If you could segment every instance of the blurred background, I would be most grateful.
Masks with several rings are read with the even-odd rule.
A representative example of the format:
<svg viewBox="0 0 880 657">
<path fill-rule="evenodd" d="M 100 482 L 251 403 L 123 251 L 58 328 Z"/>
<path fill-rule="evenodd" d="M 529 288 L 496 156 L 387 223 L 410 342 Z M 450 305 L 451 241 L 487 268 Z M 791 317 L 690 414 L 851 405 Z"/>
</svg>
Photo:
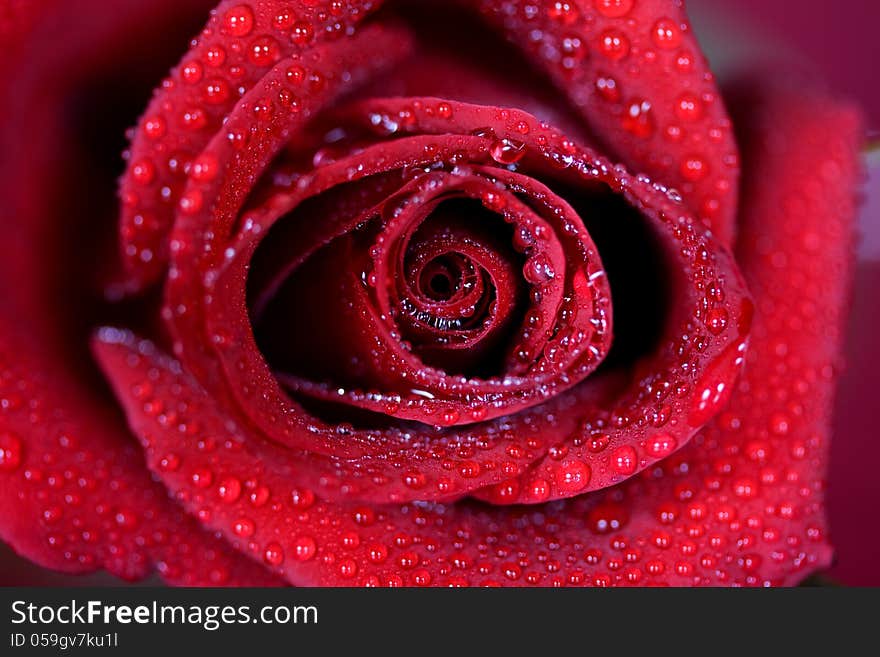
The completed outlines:
<svg viewBox="0 0 880 657">
<path fill-rule="evenodd" d="M 835 92 L 858 102 L 866 112 L 870 143 L 865 153 L 866 178 L 859 230 L 858 260 L 846 354 L 847 366 L 840 383 L 835 411 L 828 495 L 832 539 L 836 547 L 836 564 L 822 576 L 829 582 L 853 586 L 880 586 L 880 429 L 876 399 L 880 386 L 880 340 L 876 329 L 880 322 L 880 125 L 880 80 L 875 67 L 880 60 L 880 0 L 797 0 L 690 0 L 687 4 L 695 29 L 717 74 L 722 80 L 736 71 L 768 60 L 811 72 L 815 76 L 823 78 Z M 82 578 L 49 573 L 19 558 L 8 548 L 0 543 L 0 582 L 9 585 L 47 585 L 72 586 L 125 584 L 106 573 Z M 161 584 L 155 578 L 142 584 Z"/>
<path fill-rule="evenodd" d="M 825 80 L 834 92 L 857 102 L 866 113 L 869 142 L 866 154 L 866 178 L 859 227 L 858 261 L 846 351 L 846 367 L 838 390 L 833 429 L 828 492 L 828 504 L 832 540 L 836 548 L 836 564 L 825 575 L 832 581 L 845 585 L 880 586 L 880 427 L 875 399 L 880 386 L 880 341 L 877 330 L 880 319 L 880 133 L 880 80 L 875 66 L 880 60 L 880 3 L 875 0 L 798 0 L 690 0 L 686 5 L 715 71 L 722 79 L 747 63 L 784 60 L 788 66 L 804 69 Z"/>
</svg>

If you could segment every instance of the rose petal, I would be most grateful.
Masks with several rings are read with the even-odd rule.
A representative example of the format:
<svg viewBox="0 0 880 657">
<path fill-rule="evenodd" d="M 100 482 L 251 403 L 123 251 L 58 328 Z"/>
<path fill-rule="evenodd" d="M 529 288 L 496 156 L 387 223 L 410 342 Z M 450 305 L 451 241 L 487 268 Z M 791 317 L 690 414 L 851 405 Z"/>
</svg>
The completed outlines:
<svg viewBox="0 0 880 657">
<path fill-rule="evenodd" d="M 322 68 L 339 66 L 341 52 L 331 56 L 330 61 L 320 62 L 320 52 L 326 42 L 345 34 L 359 22 L 372 3 L 355 0 L 341 10 L 325 11 L 330 3 L 305 1 L 247 3 L 234 0 L 222 0 L 192 48 L 147 109 L 140 122 L 132 144 L 129 167 L 122 181 L 121 249 L 126 270 L 124 277 L 118 284 L 123 291 L 136 292 L 159 280 L 164 273 L 168 262 L 169 237 L 179 201 L 193 202 L 183 196 L 188 167 L 171 167 L 168 155 L 175 154 L 175 160 L 192 162 L 205 150 L 235 106 L 280 62 L 289 61 L 282 71 L 292 66 L 291 57 L 308 66 L 318 64 L 317 68 L 299 82 L 313 90 L 324 83 Z M 286 109 L 293 113 L 298 109 L 299 99 L 289 91 Z"/>
<path fill-rule="evenodd" d="M 171 268 L 162 313 L 174 340 L 174 351 L 202 381 L 218 376 L 216 362 L 207 355 L 206 337 L 200 324 L 205 302 L 199 283 L 205 281 L 209 271 L 227 256 L 222 245 L 250 191 L 251 187 L 288 140 L 302 130 L 311 115 L 351 88 L 358 79 L 379 70 L 406 50 L 406 34 L 389 28 L 368 28 L 352 38 L 316 47 L 306 74 L 322 81 L 297 98 L 292 93 L 291 70 L 300 70 L 299 60 L 284 59 L 271 69 L 239 102 L 198 158 L 209 172 L 192 171 L 180 200 L 171 237 Z"/>
<path fill-rule="evenodd" d="M 0 324 L 0 483 L 0 495 L 5 511 L 0 520 L 0 534 L 17 552 L 46 567 L 73 573 L 87 573 L 101 568 L 126 579 L 140 579 L 156 569 L 166 582 L 194 586 L 229 585 L 267 586 L 277 582 L 268 572 L 246 561 L 184 513 L 168 498 L 166 489 L 150 479 L 139 450 L 132 444 L 118 418 L 97 395 L 89 392 L 69 372 L 45 363 L 40 350 L 10 327 L 7 317 Z"/>
<path fill-rule="evenodd" d="M 92 282 L 73 257 L 94 248 L 93 224 L 99 225 L 105 205 L 91 198 L 90 214 L 78 215 L 80 196 L 101 187 L 87 154 L 77 149 L 80 135 L 69 135 L 69 112 L 78 102 L 75 90 L 95 57 L 105 55 L 119 65 L 132 61 L 125 34 L 131 40 L 162 28 L 171 43 L 179 28 L 167 28 L 169 15 L 185 26 L 191 13 L 206 8 L 206 0 L 120 0 L 109 13 L 104 3 L 92 2 L 94 12 L 61 2 L 5 3 L 0 10 L 0 38 L 4 43 L 2 111 L 0 153 L 27 153 L 26 157 L 0 158 L 2 201 L 0 224 L 5 247 L 0 263 L 3 280 L 18 282 L 5 288 L 0 307 L 0 500 L 5 511 L 0 519 L 0 536 L 22 555 L 49 568 L 81 573 L 103 568 L 130 580 L 157 570 L 168 583 L 196 585 L 273 585 L 279 581 L 251 564 L 185 514 L 150 477 L 139 450 L 112 405 L 112 401 L 76 338 L 82 335 L 83 312 L 95 305 L 87 285 Z M 135 59 L 128 74 L 140 77 L 145 67 Z M 151 53 L 160 62 L 165 58 L 159 46 Z M 77 30 L 59 29 L 74 20 Z"/>
<path fill-rule="evenodd" d="M 679 190 L 697 215 L 709 225 L 724 244 L 730 244 L 734 235 L 737 200 L 738 158 L 730 123 L 712 75 L 693 34 L 682 3 L 665 0 L 598 0 L 591 2 L 546 0 L 536 3 L 526 0 L 472 0 L 466 4 L 472 5 L 553 77 L 601 140 L 612 159 L 622 162 L 629 168 Z"/>
</svg>

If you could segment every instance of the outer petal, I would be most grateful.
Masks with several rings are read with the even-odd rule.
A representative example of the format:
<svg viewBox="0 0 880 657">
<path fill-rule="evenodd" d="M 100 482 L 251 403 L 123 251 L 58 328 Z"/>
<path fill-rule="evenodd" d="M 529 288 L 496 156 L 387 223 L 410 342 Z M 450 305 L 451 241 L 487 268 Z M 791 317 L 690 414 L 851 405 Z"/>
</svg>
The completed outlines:
<svg viewBox="0 0 880 657">
<path fill-rule="evenodd" d="M 228 126 L 232 141 L 217 134 L 244 95 L 266 94 L 284 79 L 296 77 L 289 72 L 301 64 L 314 60 L 329 42 L 350 36 L 373 3 L 356 0 L 344 3 L 306 1 L 243 3 L 233 0 L 222 0 L 189 52 L 148 107 L 132 140 L 130 165 L 122 180 L 121 247 L 125 271 L 121 284 L 123 292 L 138 291 L 162 278 L 168 263 L 169 238 L 179 200 L 192 205 L 191 191 L 185 194 L 188 166 L 203 150 L 214 151 L 248 147 L 256 152 L 264 150 L 249 142 L 248 133 Z M 326 100 L 320 92 L 325 82 L 326 66 L 342 68 L 352 65 L 343 60 L 383 60 L 383 53 L 367 52 L 369 41 L 357 44 L 362 53 L 347 52 L 344 45 L 325 54 L 324 59 L 301 83 L 311 87 L 310 95 Z M 291 115 L 300 114 L 299 98 L 288 90 L 280 110 Z M 378 44 L 389 52 L 395 50 L 394 42 Z M 250 160 L 260 157 L 244 158 L 243 168 L 250 174 Z M 303 116 L 315 109 L 306 103 L 302 110 Z M 331 85 L 336 91 L 343 83 L 335 81 Z M 300 116 L 288 120 L 295 126 Z M 251 113 L 250 121 L 259 120 Z"/>
<path fill-rule="evenodd" d="M 738 159 L 731 126 L 713 78 L 689 25 L 683 2 L 666 0 L 547 0 L 537 3 L 524 0 L 469 0 L 493 23 L 503 30 L 507 38 L 521 46 L 542 69 L 548 72 L 576 107 L 612 157 L 637 173 L 644 173 L 680 191 L 694 211 L 726 244 L 731 242 L 735 229 Z"/>
<path fill-rule="evenodd" d="M 598 0 L 589 6 L 584 2 L 499 2 L 495 0 L 471 0 L 462 4 L 477 9 L 549 72 L 613 154 L 637 172 L 643 172 L 681 190 L 691 206 L 728 244 L 733 233 L 738 159 L 728 119 L 680 4 L 664 0 Z M 344 3 L 296 0 L 250 4 L 224 0 L 181 65 L 175 69 L 144 115 L 132 142 L 131 165 L 123 178 L 122 253 L 126 272 L 121 291 L 139 290 L 161 278 L 168 260 L 169 236 L 177 200 L 183 199 L 186 165 L 203 150 L 237 101 L 278 61 L 310 52 L 316 45 L 352 32 L 365 15 L 382 4 L 354 0 Z"/>
<path fill-rule="evenodd" d="M 62 369 L 42 362 L 41 351 L 16 335 L 5 320 L 0 325 L 0 493 L 4 511 L 0 520 L 0 536 L 19 552 L 41 565 L 68 572 L 84 573 L 103 568 L 127 580 L 143 577 L 155 568 L 168 583 L 192 585 L 271 585 L 276 581 L 268 572 L 242 559 L 175 506 L 162 486 L 151 480 L 138 450 L 128 439 L 115 414 Z"/>
<path fill-rule="evenodd" d="M 156 28 L 173 11 L 177 17 L 206 7 L 205 0 L 189 0 L 185 3 L 123 0 L 110 15 L 104 3 L 0 2 L 0 40 L 15 50 L 4 55 L 0 134 L 0 197 L 0 233 L 5 244 L 0 273 L 6 283 L 0 303 L 0 508 L 0 537 L 23 555 L 49 568 L 82 573 L 104 568 L 126 579 L 140 578 L 156 568 L 167 582 L 195 585 L 232 584 L 269 585 L 278 581 L 234 552 L 168 499 L 167 490 L 152 480 L 136 447 L 87 357 L 84 339 L 77 350 L 83 312 L 93 305 L 87 278 L 74 257 L 94 247 L 96 227 L 105 208 L 91 196 L 88 213 L 79 214 L 81 196 L 94 193 L 101 183 L 81 176 L 91 165 L 64 128 L 77 96 L 66 84 L 77 85 L 94 52 L 123 53 L 121 63 L 130 53 L 118 43 L 123 35 Z M 77 31 L 58 33 L 70 12 L 75 12 Z M 84 59 L 69 55 L 89 49 Z M 42 49 L 51 39 L 52 51 Z"/>
<path fill-rule="evenodd" d="M 824 499 L 833 397 L 841 360 L 855 251 L 853 247 L 857 186 L 860 180 L 859 147 L 863 138 L 861 115 L 854 107 L 836 102 L 804 81 L 756 84 L 749 79 L 731 96 L 745 164 L 742 235 L 736 252 L 757 301 L 755 341 L 762 346 L 747 360 L 748 375 L 728 413 L 719 420 L 715 435 L 721 447 L 734 435 L 753 464 L 751 477 L 759 482 L 754 507 L 763 506 L 765 518 L 764 540 L 775 524 L 788 546 L 801 550 L 795 563 L 815 559 L 818 566 L 827 566 L 832 555 L 827 539 Z M 748 477 L 743 466 L 734 471 Z M 768 556 L 778 558 L 776 550 Z"/>
<path fill-rule="evenodd" d="M 185 504 L 242 549 L 297 584 L 438 585 L 493 584 L 578 585 L 644 584 L 751 585 L 792 584 L 831 561 L 821 508 L 828 421 L 848 280 L 859 123 L 855 113 L 816 94 L 773 88 L 753 90 L 741 122 L 747 161 L 744 232 L 739 248 L 746 275 L 756 294 L 757 308 L 747 371 L 725 412 L 684 449 L 646 473 L 608 491 L 534 507 L 490 507 L 476 503 L 360 507 L 322 502 L 296 484 L 292 473 L 278 470 L 233 437 L 222 440 L 210 454 L 200 454 L 195 441 L 183 441 L 148 415 L 130 391 L 130 384 L 150 379 L 157 398 L 171 391 L 192 412 L 210 401 L 173 361 L 119 333 L 106 333 L 96 349 L 146 447 L 151 466 Z M 216 481 L 248 481 L 249 495 L 225 496 Z M 175 449 L 187 467 L 162 470 L 162 454 Z"/>
</svg>

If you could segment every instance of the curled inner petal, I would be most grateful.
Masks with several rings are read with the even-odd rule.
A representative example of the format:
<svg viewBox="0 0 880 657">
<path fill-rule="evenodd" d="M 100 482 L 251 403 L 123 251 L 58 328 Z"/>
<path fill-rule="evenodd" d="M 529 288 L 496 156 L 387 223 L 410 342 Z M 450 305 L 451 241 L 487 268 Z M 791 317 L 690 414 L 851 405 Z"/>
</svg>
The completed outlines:
<svg viewBox="0 0 880 657">
<path fill-rule="evenodd" d="M 532 404 L 586 376 L 601 360 L 609 341 L 608 291 L 600 267 L 584 260 L 596 251 L 575 214 L 557 198 L 556 212 L 570 219 L 574 239 L 559 240 L 558 229 L 500 184 L 500 180 L 455 168 L 415 178 L 371 217 L 380 227 L 350 233 L 312 257 L 303 274 L 290 280 L 290 295 L 280 302 L 299 316 L 285 323 L 276 316 L 266 323 L 282 333 L 276 341 L 292 345 L 300 359 L 299 364 L 315 373 L 336 378 L 327 384 L 287 376 L 284 381 L 294 390 L 329 401 L 343 396 L 350 403 L 399 417 L 446 425 L 471 422 L 474 410 L 483 417 L 501 415 L 516 408 L 511 404 Z M 483 297 L 466 309 L 472 318 L 480 304 L 489 313 L 481 323 L 482 339 L 454 329 L 455 318 L 444 319 L 419 310 L 406 291 L 413 288 L 406 275 L 406 252 L 425 247 L 425 231 L 442 231 L 450 249 L 467 259 L 487 279 Z M 502 370 L 482 380 L 451 376 L 445 357 L 456 338 L 467 347 L 485 350 L 501 348 Z M 473 366 L 489 368 L 493 359 L 471 354 L 452 354 L 463 366 L 468 355 Z M 472 200 L 467 212 L 450 220 L 447 209 L 454 200 Z M 443 368 L 426 365 L 421 353 L 426 341 Z M 340 386 L 356 386 L 363 381 L 373 388 L 342 392 Z M 303 320 L 299 309 L 322 308 Z M 504 232 L 510 233 L 510 245 L 498 244 Z M 461 404 L 471 412 L 464 418 L 455 406 Z M 419 340 L 403 342 L 401 332 Z M 339 261 L 351 262 L 351 267 L 339 268 Z"/>
</svg>

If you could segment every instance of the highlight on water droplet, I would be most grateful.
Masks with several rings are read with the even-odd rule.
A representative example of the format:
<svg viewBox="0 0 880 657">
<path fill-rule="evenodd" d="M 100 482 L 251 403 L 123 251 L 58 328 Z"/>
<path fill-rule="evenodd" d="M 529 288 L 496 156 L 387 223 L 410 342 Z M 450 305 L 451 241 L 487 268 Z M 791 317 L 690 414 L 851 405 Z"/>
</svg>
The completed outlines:
<svg viewBox="0 0 880 657">
<path fill-rule="evenodd" d="M 11 471 L 17 469 L 21 464 L 23 457 L 23 444 L 19 436 L 11 432 L 2 432 L 0 435 L 0 471 Z"/>
<path fill-rule="evenodd" d="M 717 359 L 708 366 L 697 384 L 692 397 L 692 406 L 688 421 L 691 426 L 696 427 L 702 426 L 725 406 L 732 393 L 733 384 L 740 372 L 748 342 L 744 341 L 728 346 Z"/>
</svg>

